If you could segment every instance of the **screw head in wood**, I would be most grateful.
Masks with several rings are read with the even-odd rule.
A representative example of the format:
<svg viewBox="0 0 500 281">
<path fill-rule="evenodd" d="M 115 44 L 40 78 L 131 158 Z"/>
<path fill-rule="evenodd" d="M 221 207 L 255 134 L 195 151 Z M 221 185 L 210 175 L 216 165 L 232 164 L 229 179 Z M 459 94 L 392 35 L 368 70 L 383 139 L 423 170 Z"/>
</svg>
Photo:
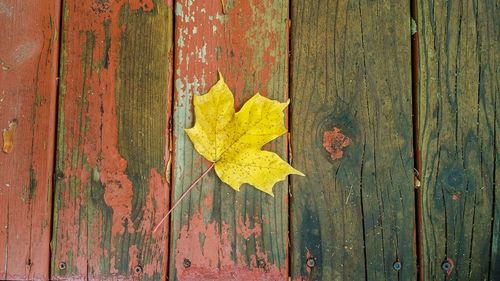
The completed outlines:
<svg viewBox="0 0 500 281">
<path fill-rule="evenodd" d="M 451 266 L 450 262 L 447 259 L 443 261 L 441 265 L 442 270 L 446 272 L 448 272 L 450 270 Z"/>
<path fill-rule="evenodd" d="M 310 268 L 316 267 L 315 266 L 315 262 L 314 258 L 308 258 L 306 262 L 306 265 Z"/>
<path fill-rule="evenodd" d="M 138 265 L 134 267 L 134 272 L 137 274 L 139 274 L 143 272 L 143 270 L 142 266 Z"/>
<path fill-rule="evenodd" d="M 66 263 L 64 262 L 60 262 L 59 265 L 59 269 L 61 270 L 65 270 L 66 268 Z"/>
<path fill-rule="evenodd" d="M 191 261 L 189 259 L 185 258 L 183 262 L 183 264 L 184 268 L 188 268 L 191 267 Z"/>
<path fill-rule="evenodd" d="M 399 261 L 395 261 L 393 264 L 393 269 L 397 271 L 401 270 L 402 266 L 401 262 Z"/>
<path fill-rule="evenodd" d="M 58 172 L 57 172 L 55 176 L 56 178 L 56 180 L 60 180 L 64 179 L 64 173 L 60 171 Z"/>
</svg>

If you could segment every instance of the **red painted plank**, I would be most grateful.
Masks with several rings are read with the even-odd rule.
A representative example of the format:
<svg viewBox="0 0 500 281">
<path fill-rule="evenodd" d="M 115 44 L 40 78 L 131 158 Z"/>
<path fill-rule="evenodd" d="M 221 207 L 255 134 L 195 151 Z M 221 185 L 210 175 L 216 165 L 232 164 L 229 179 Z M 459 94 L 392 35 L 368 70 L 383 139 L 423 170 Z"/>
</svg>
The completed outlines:
<svg viewBox="0 0 500 281">
<path fill-rule="evenodd" d="M 257 92 L 280 101 L 285 101 L 288 96 L 288 39 L 287 35 L 288 17 L 288 1 L 255 0 L 249 1 L 200 1 L 178 0 L 175 7 L 176 47 L 175 69 L 174 112 L 175 158 L 174 163 L 174 196 L 176 200 L 208 167 L 202 157 L 194 150 L 183 129 L 193 126 L 192 97 L 204 93 L 216 82 L 218 69 L 222 72 L 227 83 L 235 95 L 235 102 L 237 109 L 250 97 Z M 238 193 L 221 182 L 212 171 L 186 198 L 173 213 L 172 221 L 170 273 L 170 280 L 283 280 L 288 278 L 287 244 L 288 226 L 288 203 L 287 182 L 275 185 L 273 198 L 245 184 Z M 267 148 L 279 153 L 286 159 L 287 143 L 284 136 Z"/>
<path fill-rule="evenodd" d="M 3 132 L 0 136 L 0 199 L 0 279 L 17 279 L 48 280 L 51 204 L 51 179 L 53 164 L 55 121 L 56 82 L 58 55 L 58 37 L 60 1 L 31 0 L 27 1 L 6 0 L 0 2 L 0 28 L 2 35 L 0 46 L 0 128 Z"/>
<path fill-rule="evenodd" d="M 153 234 L 152 230 L 168 207 L 169 182 L 168 167 L 170 159 L 169 144 L 170 99 L 171 93 L 172 11 L 171 4 L 164 1 L 83 1 L 69 0 L 64 2 L 63 15 L 63 32 L 59 105 L 58 143 L 57 149 L 52 268 L 53 279 L 116 280 L 163 280 L 166 274 L 168 225 L 164 225 L 161 230 Z"/>
</svg>

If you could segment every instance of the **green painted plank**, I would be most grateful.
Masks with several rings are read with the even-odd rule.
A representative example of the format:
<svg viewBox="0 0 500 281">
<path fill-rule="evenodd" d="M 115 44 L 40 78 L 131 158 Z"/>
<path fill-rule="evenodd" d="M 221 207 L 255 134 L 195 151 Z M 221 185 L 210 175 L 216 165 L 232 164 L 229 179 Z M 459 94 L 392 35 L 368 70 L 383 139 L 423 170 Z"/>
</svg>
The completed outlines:
<svg viewBox="0 0 500 281">
<path fill-rule="evenodd" d="M 292 178 L 291 185 L 291 260 L 292 280 L 412 280 L 416 278 L 416 259 L 414 235 L 414 213 L 412 114 L 409 2 L 392 0 L 380 1 L 298 1 L 292 1 L 292 33 L 291 118 L 293 165 L 306 174 L 306 178 Z M 397 260 L 403 265 L 399 271 L 392 268 Z"/>
<path fill-rule="evenodd" d="M 495 185 L 498 168 L 498 121 L 499 93 L 498 54 L 500 23 L 498 15 L 498 1 L 431 1 L 419 0 L 418 4 L 419 12 L 418 30 L 420 34 L 420 76 L 419 93 L 421 101 L 420 110 L 420 136 L 422 157 L 423 233 L 423 255 L 425 280 L 471 280 L 498 280 L 500 275 L 499 236 L 499 193 Z M 442 268 L 446 261 L 449 268 Z"/>
</svg>

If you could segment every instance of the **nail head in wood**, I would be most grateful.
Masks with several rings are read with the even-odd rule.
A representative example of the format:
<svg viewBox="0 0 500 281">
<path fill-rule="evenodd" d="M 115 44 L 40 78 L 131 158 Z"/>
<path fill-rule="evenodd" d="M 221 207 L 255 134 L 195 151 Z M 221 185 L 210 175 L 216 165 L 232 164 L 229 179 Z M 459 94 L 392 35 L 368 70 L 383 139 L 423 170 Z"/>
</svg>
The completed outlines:
<svg viewBox="0 0 500 281">
<path fill-rule="evenodd" d="M 442 270 L 446 272 L 448 272 L 450 270 L 451 266 L 448 260 L 447 259 L 443 261 L 441 265 Z"/>
</svg>

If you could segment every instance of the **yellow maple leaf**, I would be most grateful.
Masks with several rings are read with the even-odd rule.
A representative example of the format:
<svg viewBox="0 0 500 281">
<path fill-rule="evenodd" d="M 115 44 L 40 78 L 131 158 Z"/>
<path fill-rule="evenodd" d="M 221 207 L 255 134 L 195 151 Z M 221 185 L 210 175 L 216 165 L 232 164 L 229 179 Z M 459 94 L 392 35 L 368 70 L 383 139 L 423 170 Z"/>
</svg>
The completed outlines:
<svg viewBox="0 0 500 281">
<path fill-rule="evenodd" d="M 284 179 L 290 174 L 305 176 L 301 172 L 295 169 L 273 152 L 260 150 L 263 145 L 287 132 L 284 123 L 284 115 L 283 110 L 288 106 L 289 102 L 283 103 L 266 98 L 257 93 L 245 103 L 239 112 L 235 113 L 233 94 L 225 83 L 221 74 L 219 73 L 219 81 L 204 95 L 194 97 L 195 126 L 185 130 L 198 152 L 209 161 L 214 163 L 216 172 L 222 181 L 238 191 L 243 183 L 247 183 L 266 193 L 273 195 L 272 189 L 275 183 Z"/>
</svg>

